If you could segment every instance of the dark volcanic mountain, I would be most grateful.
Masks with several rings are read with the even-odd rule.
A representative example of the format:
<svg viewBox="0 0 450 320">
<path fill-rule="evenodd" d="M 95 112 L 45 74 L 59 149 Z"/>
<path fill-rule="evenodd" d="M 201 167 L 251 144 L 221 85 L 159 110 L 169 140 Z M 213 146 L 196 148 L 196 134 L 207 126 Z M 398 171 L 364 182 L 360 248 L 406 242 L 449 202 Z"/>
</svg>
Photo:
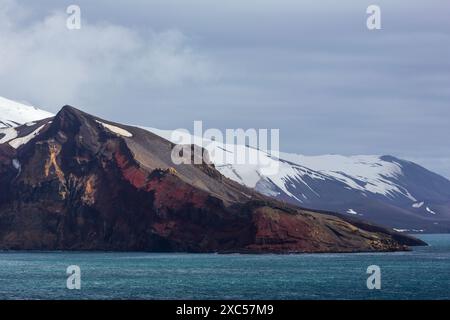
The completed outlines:
<svg viewBox="0 0 450 320">
<path fill-rule="evenodd" d="M 403 232 L 444 233 L 450 232 L 450 184 L 449 180 L 414 163 L 391 156 L 361 155 L 352 156 L 332 155 L 308 156 L 289 153 L 271 153 L 245 145 L 202 139 L 202 146 L 207 149 L 217 169 L 226 177 L 266 195 L 299 206 L 336 212 L 349 216 L 356 216 Z M 238 154 L 252 155 L 258 162 L 240 164 L 227 159 L 236 159 Z M 146 128 L 167 139 L 177 139 L 182 133 L 173 136 L 173 131 Z M 196 141 L 188 136 L 184 141 Z M 276 170 L 265 170 L 268 168 L 276 168 Z"/>
<path fill-rule="evenodd" d="M 171 160 L 172 143 L 143 129 L 111 123 L 66 106 L 53 118 L 9 129 L 1 138 L 0 151 L 0 249 L 79 250 L 132 250 L 155 251 L 222 252 L 342 252 L 403 250 L 408 245 L 422 245 L 421 241 L 368 223 L 329 213 L 305 210 L 273 200 L 224 177 L 211 165 L 174 165 Z"/>
</svg>

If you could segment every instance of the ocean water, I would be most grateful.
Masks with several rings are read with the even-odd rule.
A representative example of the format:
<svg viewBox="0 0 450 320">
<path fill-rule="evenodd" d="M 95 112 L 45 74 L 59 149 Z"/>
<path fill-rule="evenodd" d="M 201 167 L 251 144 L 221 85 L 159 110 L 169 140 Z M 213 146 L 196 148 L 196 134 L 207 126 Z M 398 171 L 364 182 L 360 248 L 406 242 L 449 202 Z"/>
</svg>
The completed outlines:
<svg viewBox="0 0 450 320">
<path fill-rule="evenodd" d="M 414 248 L 412 252 L 382 253 L 281 255 L 158 254 L 150 253 L 12 252 L 0 252 L 0 299 L 450 299 L 450 234 L 440 235 L 420 235 L 431 246 Z M 70 265 L 78 265 L 81 269 L 81 290 L 66 289 L 66 268 Z M 366 285 L 367 275 L 366 270 L 369 265 L 378 265 L 381 269 L 381 290 L 369 290 Z"/>
</svg>

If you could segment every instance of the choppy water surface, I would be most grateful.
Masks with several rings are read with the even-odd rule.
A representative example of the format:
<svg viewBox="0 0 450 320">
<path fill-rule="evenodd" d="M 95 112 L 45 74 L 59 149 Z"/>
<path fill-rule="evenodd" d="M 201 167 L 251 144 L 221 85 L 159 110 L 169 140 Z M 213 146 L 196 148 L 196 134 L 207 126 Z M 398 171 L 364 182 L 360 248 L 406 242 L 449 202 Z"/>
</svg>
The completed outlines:
<svg viewBox="0 0 450 320">
<path fill-rule="evenodd" d="M 0 299 L 450 299 L 450 234 L 442 235 L 421 235 L 422 239 L 429 243 L 430 247 L 418 247 L 410 252 L 387 253 L 279 255 L 246 255 L 129 253 L 0 252 Z M 66 268 L 70 265 L 78 265 L 81 269 L 81 290 L 67 290 L 66 285 Z M 378 265 L 381 269 L 382 290 L 368 290 L 366 284 L 367 277 L 366 270 L 369 265 Z"/>
</svg>

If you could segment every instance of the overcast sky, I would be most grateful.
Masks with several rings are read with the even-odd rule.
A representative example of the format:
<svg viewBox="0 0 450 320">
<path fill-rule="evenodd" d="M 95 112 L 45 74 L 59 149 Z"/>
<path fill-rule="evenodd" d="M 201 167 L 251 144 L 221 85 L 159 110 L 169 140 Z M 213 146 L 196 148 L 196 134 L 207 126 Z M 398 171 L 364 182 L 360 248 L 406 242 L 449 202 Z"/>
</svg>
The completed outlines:
<svg viewBox="0 0 450 320">
<path fill-rule="evenodd" d="M 324 154 L 389 154 L 415 161 L 450 178 L 450 0 L 325 1 L 273 0 L 244 1 L 178 0 L 114 0 L 80 1 L 42 0 L 0 0 L 0 96 L 30 103 L 55 112 L 66 103 L 111 120 L 166 129 L 185 128 L 192 130 L 193 120 L 203 120 L 206 128 L 280 128 L 282 151 L 311 155 Z M 369 31 L 366 27 L 366 9 L 371 3 L 381 6 L 382 30 Z M 82 26 L 80 30 L 67 30 L 66 25 L 66 7 L 75 3 L 81 7 Z"/>
</svg>

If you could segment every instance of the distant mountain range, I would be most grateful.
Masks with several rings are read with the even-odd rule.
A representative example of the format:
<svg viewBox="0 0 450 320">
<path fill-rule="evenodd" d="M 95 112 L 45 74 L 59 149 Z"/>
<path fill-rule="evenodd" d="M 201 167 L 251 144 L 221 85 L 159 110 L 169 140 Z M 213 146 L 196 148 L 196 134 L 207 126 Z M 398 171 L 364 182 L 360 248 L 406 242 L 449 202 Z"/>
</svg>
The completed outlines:
<svg viewBox="0 0 450 320">
<path fill-rule="evenodd" d="M 54 116 L 53 114 L 43 110 L 7 99 L 0 96 L 0 128 L 5 128 L 18 126 L 27 123 L 34 121 L 52 117 Z"/>
<path fill-rule="evenodd" d="M 172 160 L 173 143 L 146 130 L 106 121 L 66 105 L 54 117 L 0 130 L 0 250 L 89 250 L 189 252 L 227 252 L 260 253 L 388 251 L 405 250 L 411 245 L 424 245 L 420 240 L 349 216 L 303 209 L 272 199 L 223 176 L 212 164 L 174 164 Z"/>
<path fill-rule="evenodd" d="M 450 181 L 412 162 L 389 156 L 342 156 L 338 155 L 308 156 L 285 153 L 280 153 L 277 158 L 264 151 L 242 145 L 228 145 L 221 142 L 202 139 L 203 147 L 209 151 L 210 157 L 217 170 L 226 177 L 263 194 L 285 202 L 303 207 L 336 212 L 346 215 L 360 218 L 390 227 L 401 232 L 450 232 Z M 52 116 L 48 113 L 32 107 L 27 107 L 5 99 L 0 99 L 0 124 L 13 124 L 22 123 Z M 224 153 L 253 153 L 266 164 L 274 161 L 279 168 L 278 173 L 273 175 L 266 175 L 261 164 L 252 164 L 238 165 L 227 162 Z M 169 140 L 173 139 L 173 131 L 150 128 L 142 128 Z M 6 129 L 0 142 L 7 140 L 6 136 L 14 133 Z"/>
<path fill-rule="evenodd" d="M 268 196 L 303 207 L 325 210 L 361 217 L 367 220 L 391 227 L 401 232 L 420 233 L 450 233 L 450 181 L 412 162 L 389 156 L 344 156 L 338 155 L 306 156 L 281 152 L 277 158 L 267 152 L 246 146 L 228 145 L 220 142 L 203 139 L 203 147 L 209 151 L 211 160 L 222 174 L 231 179 Z M 226 153 L 254 153 L 253 158 L 264 159 L 258 164 L 237 164 L 227 163 Z M 146 129 L 170 140 L 174 136 L 170 130 L 160 130 L 153 128 Z M 278 173 L 273 175 L 264 174 L 264 167 L 279 166 Z M 176 136 L 184 135 L 181 131 Z"/>
</svg>

